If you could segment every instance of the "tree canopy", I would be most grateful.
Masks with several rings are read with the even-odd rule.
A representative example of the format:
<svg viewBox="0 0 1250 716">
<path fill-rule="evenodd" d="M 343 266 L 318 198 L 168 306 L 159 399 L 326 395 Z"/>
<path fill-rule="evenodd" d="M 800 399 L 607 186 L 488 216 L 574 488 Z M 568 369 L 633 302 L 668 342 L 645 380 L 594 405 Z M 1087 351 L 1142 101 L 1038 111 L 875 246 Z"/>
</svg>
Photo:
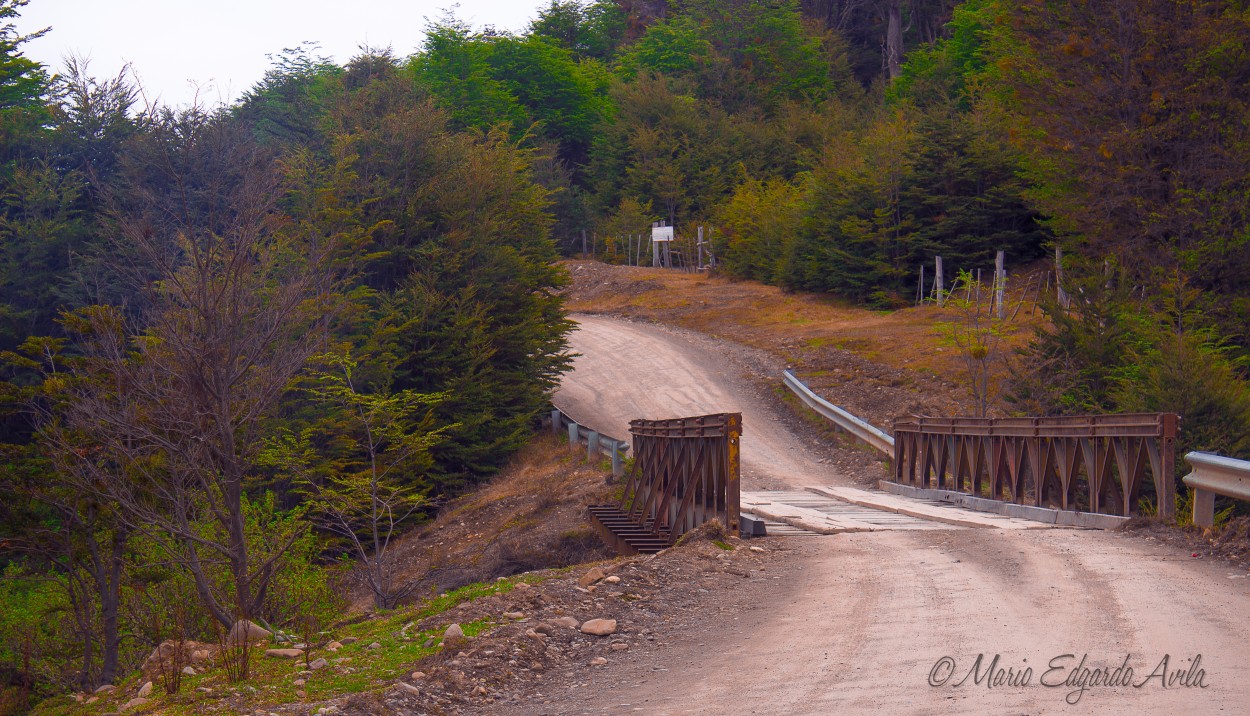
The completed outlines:
<svg viewBox="0 0 1250 716">
<path fill-rule="evenodd" d="M 230 107 L 146 107 L 129 71 L 99 79 L 76 57 L 58 75 L 22 54 L 28 40 L 13 24 L 28 0 L 0 1 L 0 358 L 4 366 L 0 498 L 0 669 L 32 669 L 43 689 L 91 687 L 132 667 L 183 618 L 161 604 L 199 604 L 205 618 L 178 627 L 203 636 L 241 616 L 274 622 L 295 619 L 304 593 L 333 604 L 322 556 L 351 552 L 368 566 L 376 605 L 386 608 L 407 593 L 386 566 L 386 543 L 403 520 L 379 521 L 378 513 L 413 517 L 491 476 L 532 435 L 569 360 L 559 258 L 598 245 L 618 246 L 662 219 L 687 238 L 704 227 L 717 273 L 840 297 L 887 311 L 911 304 L 918 270 L 939 255 L 963 282 L 1004 250 L 1014 267 L 1062 253 L 1067 301 L 1042 301 L 1047 316 L 1022 354 L 1002 411 L 1049 414 L 1120 410 L 1185 411 L 1184 446 L 1249 456 L 1250 265 L 1250 15 L 1231 0 L 965 0 L 546 0 L 521 33 L 475 28 L 449 14 L 429 25 L 419 48 L 367 49 L 341 66 L 310 43 L 276 51 L 266 76 Z M 22 666 L 10 630 L 39 643 L 37 667 Z M 137 594 L 148 601 L 149 620 L 125 611 Z"/>
</svg>

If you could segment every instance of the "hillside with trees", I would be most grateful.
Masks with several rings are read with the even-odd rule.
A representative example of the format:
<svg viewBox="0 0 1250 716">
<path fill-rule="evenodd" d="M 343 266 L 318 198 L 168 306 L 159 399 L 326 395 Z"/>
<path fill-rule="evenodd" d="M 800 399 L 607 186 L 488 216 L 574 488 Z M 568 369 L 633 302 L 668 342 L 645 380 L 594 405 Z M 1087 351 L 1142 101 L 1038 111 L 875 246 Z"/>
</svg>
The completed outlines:
<svg viewBox="0 0 1250 716">
<path fill-rule="evenodd" d="M 706 226 L 718 273 L 888 310 L 912 304 L 920 268 L 943 256 L 949 271 L 991 269 L 1000 250 L 1015 267 L 1061 255 L 1065 298 L 1051 292 L 1041 304 L 1048 318 L 1016 361 L 1009 388 L 993 409 L 1005 415 L 1167 410 L 1184 415 L 1182 447 L 1250 458 L 1250 281 L 1250 81 L 1250 12 L 1231 0 L 1057 3 L 1034 0 L 551 0 L 523 33 L 474 28 L 450 14 L 432 22 L 420 48 L 367 49 L 343 66 L 319 55 L 314 43 L 276 53 L 271 71 L 233 105 L 214 107 L 144 106 L 129 73 L 99 79 L 80 58 L 54 69 L 28 59 L 13 21 L 29 0 L 0 0 L 0 354 L 5 371 L 0 418 L 0 679 L 31 698 L 114 682 L 174 631 L 206 639 L 243 618 L 278 626 L 338 614 L 327 566 L 342 554 L 357 560 L 378 609 L 410 596 L 386 562 L 388 538 L 494 474 L 530 439 L 569 360 L 558 258 L 589 251 L 620 263 L 626 239 L 664 220 L 687 239 Z"/>
</svg>

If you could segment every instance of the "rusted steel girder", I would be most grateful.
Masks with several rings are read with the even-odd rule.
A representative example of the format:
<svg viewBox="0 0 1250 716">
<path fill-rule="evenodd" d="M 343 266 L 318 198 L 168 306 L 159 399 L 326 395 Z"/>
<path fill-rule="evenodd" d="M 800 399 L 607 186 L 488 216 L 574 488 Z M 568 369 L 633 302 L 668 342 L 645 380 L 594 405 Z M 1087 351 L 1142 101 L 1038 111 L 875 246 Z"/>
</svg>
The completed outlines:
<svg viewBox="0 0 1250 716">
<path fill-rule="evenodd" d="M 696 417 L 661 420 L 635 420 L 631 422 L 635 463 L 626 480 L 620 506 L 592 506 L 591 515 L 608 543 L 621 551 L 656 551 L 658 545 L 671 545 L 683 534 L 713 519 L 720 519 L 730 533 L 738 532 L 740 517 L 740 439 L 742 431 L 741 413 L 728 413 Z"/>
<path fill-rule="evenodd" d="M 1173 517 L 1175 486 L 1175 442 L 1178 432 L 1179 416 L 1169 413 L 1023 418 L 939 418 L 911 416 L 894 420 L 895 445 L 894 480 L 899 483 L 924 488 L 946 489 L 1015 503 L 1127 516 L 1134 513 L 1146 469 L 1150 469 L 1160 517 Z"/>
</svg>

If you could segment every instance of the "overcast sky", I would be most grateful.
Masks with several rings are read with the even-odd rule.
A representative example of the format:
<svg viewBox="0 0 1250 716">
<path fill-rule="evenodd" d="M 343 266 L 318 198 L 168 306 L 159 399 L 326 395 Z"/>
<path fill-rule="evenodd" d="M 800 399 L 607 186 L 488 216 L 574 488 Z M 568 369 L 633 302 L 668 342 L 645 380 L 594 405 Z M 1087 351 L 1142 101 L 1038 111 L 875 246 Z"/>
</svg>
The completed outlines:
<svg viewBox="0 0 1250 716">
<path fill-rule="evenodd" d="M 22 48 L 25 55 L 59 72 L 67 52 L 89 57 L 92 76 L 112 77 L 129 61 L 149 100 L 185 105 L 197 96 L 208 105 L 231 101 L 256 84 L 271 64 L 266 56 L 311 40 L 321 44 L 321 52 L 342 65 L 364 44 L 379 48 L 390 46 L 401 57 L 412 53 L 421 43 L 427 20 L 440 18 L 453 0 L 121 0 L 32 0 L 16 24 L 23 35 L 51 25 L 52 31 Z M 549 0 L 461 0 L 455 15 L 477 28 L 490 25 L 502 30 L 521 31 Z"/>
</svg>

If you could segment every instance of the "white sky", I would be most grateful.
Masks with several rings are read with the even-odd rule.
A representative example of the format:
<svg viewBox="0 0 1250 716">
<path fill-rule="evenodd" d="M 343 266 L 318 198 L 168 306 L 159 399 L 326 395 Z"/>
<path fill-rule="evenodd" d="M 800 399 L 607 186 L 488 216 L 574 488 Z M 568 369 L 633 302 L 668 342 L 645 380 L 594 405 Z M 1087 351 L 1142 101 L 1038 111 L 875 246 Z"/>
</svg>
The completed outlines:
<svg viewBox="0 0 1250 716">
<path fill-rule="evenodd" d="M 381 49 L 390 45 L 398 57 L 408 56 L 420 46 L 428 19 L 439 19 L 454 0 L 115 0 L 31 0 L 15 25 L 22 35 L 51 25 L 50 33 L 23 46 L 23 54 L 60 72 L 68 52 L 91 58 L 90 74 L 101 78 L 114 77 L 127 61 L 143 85 L 147 100 L 183 105 L 197 98 L 206 105 L 232 101 L 259 81 L 271 64 L 267 56 L 309 40 L 321 43 L 320 53 L 343 65 L 364 44 Z M 490 25 L 500 30 L 521 31 L 549 0 L 460 0 L 455 16 L 477 28 Z"/>
</svg>

